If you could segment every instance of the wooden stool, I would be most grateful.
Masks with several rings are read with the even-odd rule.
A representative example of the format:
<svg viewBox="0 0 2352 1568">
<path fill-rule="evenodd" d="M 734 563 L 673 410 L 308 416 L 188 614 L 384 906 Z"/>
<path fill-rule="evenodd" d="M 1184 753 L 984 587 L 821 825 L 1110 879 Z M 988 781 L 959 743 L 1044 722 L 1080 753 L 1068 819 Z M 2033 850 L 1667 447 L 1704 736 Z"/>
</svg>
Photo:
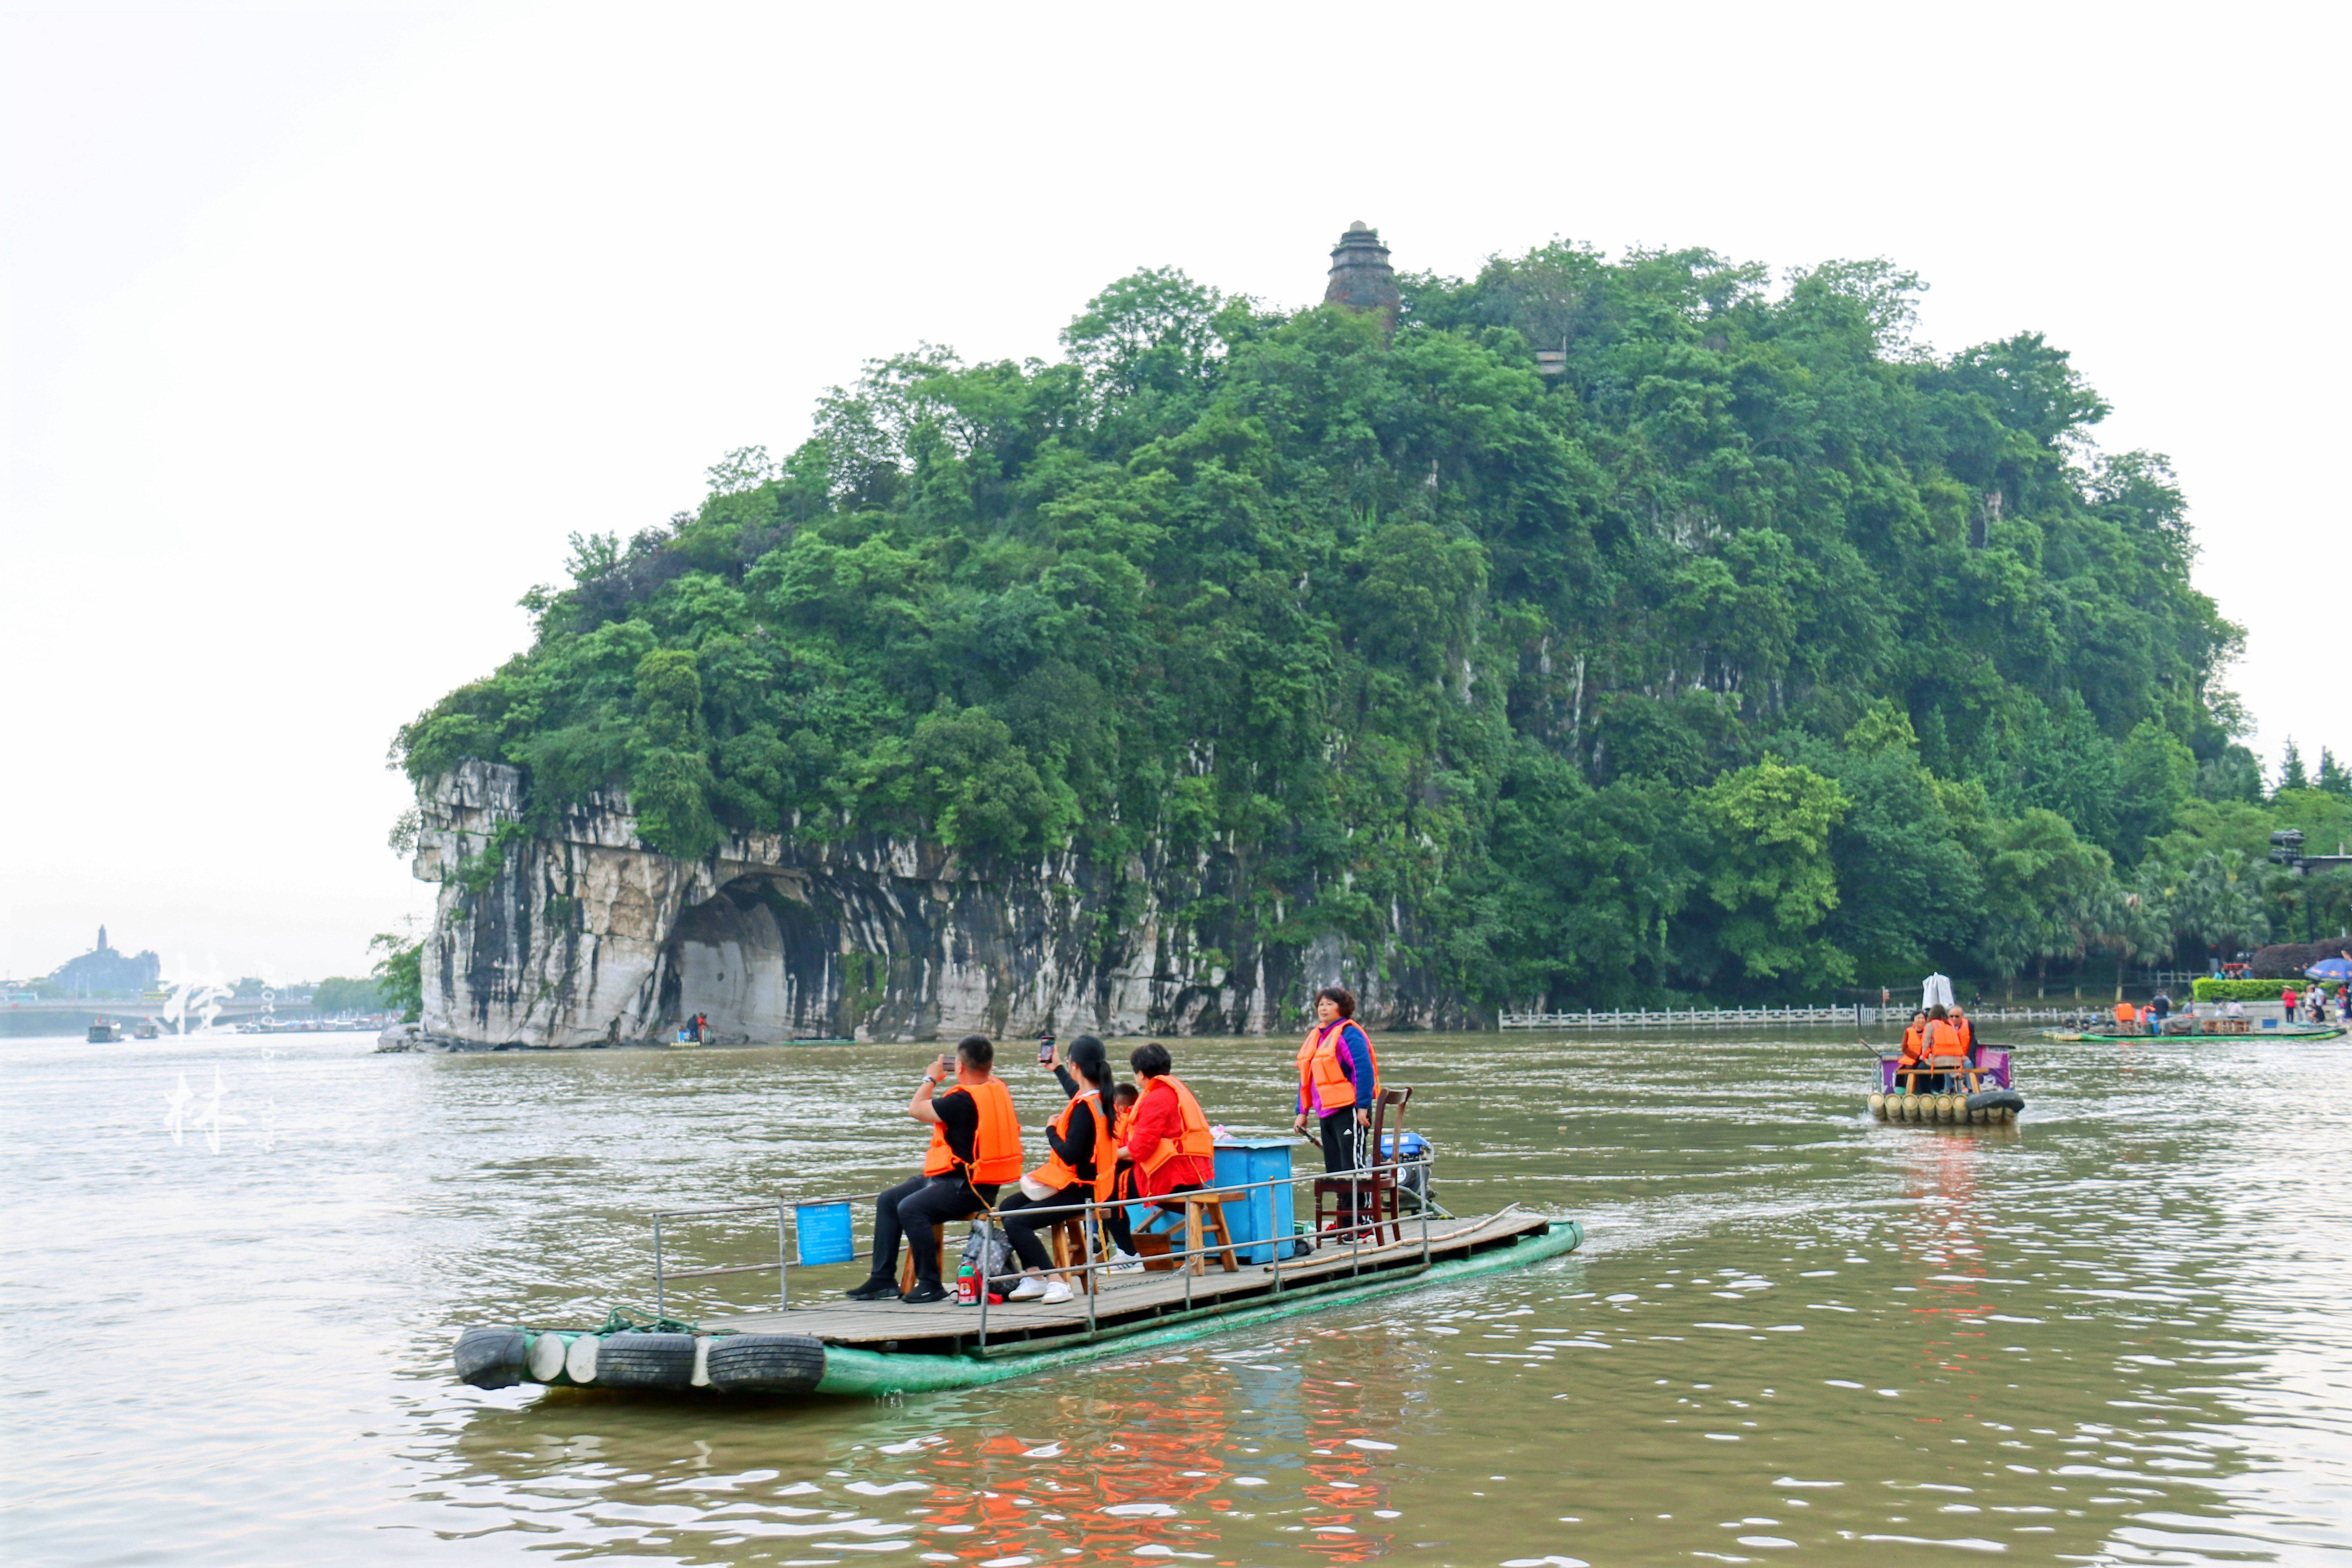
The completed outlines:
<svg viewBox="0 0 2352 1568">
<path fill-rule="evenodd" d="M 1228 1194 L 1215 1192 L 1189 1192 L 1168 1194 L 1150 1201 L 1173 1219 L 1180 1212 L 1189 1271 L 1196 1276 L 1206 1273 L 1207 1232 L 1213 1231 L 1219 1256 L 1227 1273 L 1242 1272 L 1222 1210 Z M 1157 1259 L 1159 1272 L 1175 1267 L 1170 1256 L 1175 1239 L 1172 1232 L 1150 1229 L 1150 1223 L 1135 1231 L 1139 1255 L 1145 1257 L 1148 1270 Z"/>
<path fill-rule="evenodd" d="M 1096 1261 L 1095 1250 L 1089 1244 L 1087 1224 L 1082 1216 L 1069 1215 L 1056 1221 L 1047 1229 L 1053 1266 L 1056 1271 L 1069 1271 L 1083 1268 L 1079 1289 L 1086 1293 L 1095 1293 L 1097 1289 L 1097 1271 L 1084 1267 Z"/>
</svg>

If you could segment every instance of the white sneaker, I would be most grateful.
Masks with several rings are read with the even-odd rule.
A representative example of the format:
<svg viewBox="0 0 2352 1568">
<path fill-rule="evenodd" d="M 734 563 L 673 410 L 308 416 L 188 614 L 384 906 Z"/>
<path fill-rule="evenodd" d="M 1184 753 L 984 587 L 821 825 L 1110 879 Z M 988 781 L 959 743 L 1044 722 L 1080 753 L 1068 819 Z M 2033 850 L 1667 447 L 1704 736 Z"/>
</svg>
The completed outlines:
<svg viewBox="0 0 2352 1568">
<path fill-rule="evenodd" d="M 1042 1298 L 1050 1299 L 1048 1287 L 1045 1281 L 1034 1276 L 1024 1276 L 1005 1297 L 1006 1300 L 1034 1300 Z M 1067 1293 L 1065 1289 L 1065 1300 Z"/>
<path fill-rule="evenodd" d="M 1138 1256 L 1123 1250 L 1114 1250 L 1111 1259 L 1102 1271 L 1110 1274 L 1124 1274 L 1142 1271 L 1142 1263 Z"/>
<path fill-rule="evenodd" d="M 1056 1279 L 1045 1284 L 1040 1299 L 1043 1303 L 1048 1305 L 1066 1303 L 1072 1299 L 1073 1293 L 1069 1285 L 1062 1280 Z"/>
</svg>

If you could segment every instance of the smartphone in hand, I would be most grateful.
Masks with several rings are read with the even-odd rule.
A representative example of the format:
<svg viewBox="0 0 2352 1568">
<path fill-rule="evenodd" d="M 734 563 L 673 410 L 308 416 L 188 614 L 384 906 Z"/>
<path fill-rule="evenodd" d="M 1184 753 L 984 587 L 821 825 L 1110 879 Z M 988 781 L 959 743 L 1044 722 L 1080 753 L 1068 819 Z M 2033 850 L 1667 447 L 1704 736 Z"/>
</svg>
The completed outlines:
<svg viewBox="0 0 2352 1568">
<path fill-rule="evenodd" d="M 1055 1038 L 1051 1033 L 1040 1036 L 1038 1059 L 1040 1065 L 1050 1065 L 1055 1058 Z"/>
</svg>

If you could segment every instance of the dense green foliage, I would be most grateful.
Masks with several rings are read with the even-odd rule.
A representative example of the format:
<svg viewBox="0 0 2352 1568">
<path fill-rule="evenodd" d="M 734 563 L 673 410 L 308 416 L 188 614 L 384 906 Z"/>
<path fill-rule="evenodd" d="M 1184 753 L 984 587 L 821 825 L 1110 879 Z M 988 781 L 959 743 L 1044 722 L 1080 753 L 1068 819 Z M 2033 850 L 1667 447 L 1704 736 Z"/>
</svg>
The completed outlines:
<svg viewBox="0 0 2352 1568">
<path fill-rule="evenodd" d="M 312 1007 L 322 1014 L 371 1013 L 384 1006 L 382 983 L 373 978 L 329 977 L 317 983 L 310 998 Z"/>
<path fill-rule="evenodd" d="M 1770 288 L 1763 272 L 1696 251 L 1603 258 L 1561 244 L 1459 280 L 1410 278 L 1399 331 L 1332 308 L 1274 314 L 1163 271 L 1115 283 L 1067 327 L 1065 361 L 968 364 L 932 348 L 880 362 L 821 402 L 814 436 L 780 465 L 755 448 L 730 455 L 699 510 L 634 538 L 575 534 L 569 587 L 534 590 L 535 647 L 402 731 L 407 767 L 420 779 L 472 756 L 520 764 L 538 810 L 624 785 L 649 840 L 686 858 L 708 853 L 726 827 L 929 835 L 1020 875 L 1053 852 L 1219 862 L 1230 891 L 1186 912 L 1285 943 L 1337 932 L 1487 1004 L 1805 991 L 1937 965 L 2000 974 L 2100 950 L 2120 957 L 2255 940 L 2285 916 L 2261 855 L 2262 778 L 2216 679 L 2239 635 L 2191 585 L 2185 504 L 2160 457 L 2095 454 L 2086 435 L 2106 410 L 2058 350 L 2030 333 L 1938 359 L 1906 340 L 1914 280 L 1880 264 L 1827 264 Z M 1532 348 L 1564 347 L 1565 374 L 1539 375 Z"/>
<path fill-rule="evenodd" d="M 370 970 L 376 999 L 371 1005 L 399 1012 L 403 1022 L 417 1022 L 421 1018 L 423 999 L 423 938 L 412 939 L 394 933 L 380 933 L 371 940 L 370 950 L 383 953 Z"/>
</svg>

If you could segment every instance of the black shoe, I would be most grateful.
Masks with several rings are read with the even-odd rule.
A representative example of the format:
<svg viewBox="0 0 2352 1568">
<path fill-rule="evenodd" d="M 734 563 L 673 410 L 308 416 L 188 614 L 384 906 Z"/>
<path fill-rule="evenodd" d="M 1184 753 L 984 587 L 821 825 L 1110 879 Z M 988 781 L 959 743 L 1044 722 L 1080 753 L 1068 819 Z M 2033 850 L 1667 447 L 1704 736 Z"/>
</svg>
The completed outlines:
<svg viewBox="0 0 2352 1568">
<path fill-rule="evenodd" d="M 918 1280 L 915 1287 L 898 1298 L 903 1302 L 908 1304 L 926 1304 L 948 1300 L 949 1293 L 939 1280 Z"/>
<path fill-rule="evenodd" d="M 877 1276 L 871 1278 L 862 1285 L 846 1292 L 846 1299 L 856 1301 L 867 1302 L 898 1300 L 899 1293 L 894 1281 L 885 1277 Z"/>
</svg>

